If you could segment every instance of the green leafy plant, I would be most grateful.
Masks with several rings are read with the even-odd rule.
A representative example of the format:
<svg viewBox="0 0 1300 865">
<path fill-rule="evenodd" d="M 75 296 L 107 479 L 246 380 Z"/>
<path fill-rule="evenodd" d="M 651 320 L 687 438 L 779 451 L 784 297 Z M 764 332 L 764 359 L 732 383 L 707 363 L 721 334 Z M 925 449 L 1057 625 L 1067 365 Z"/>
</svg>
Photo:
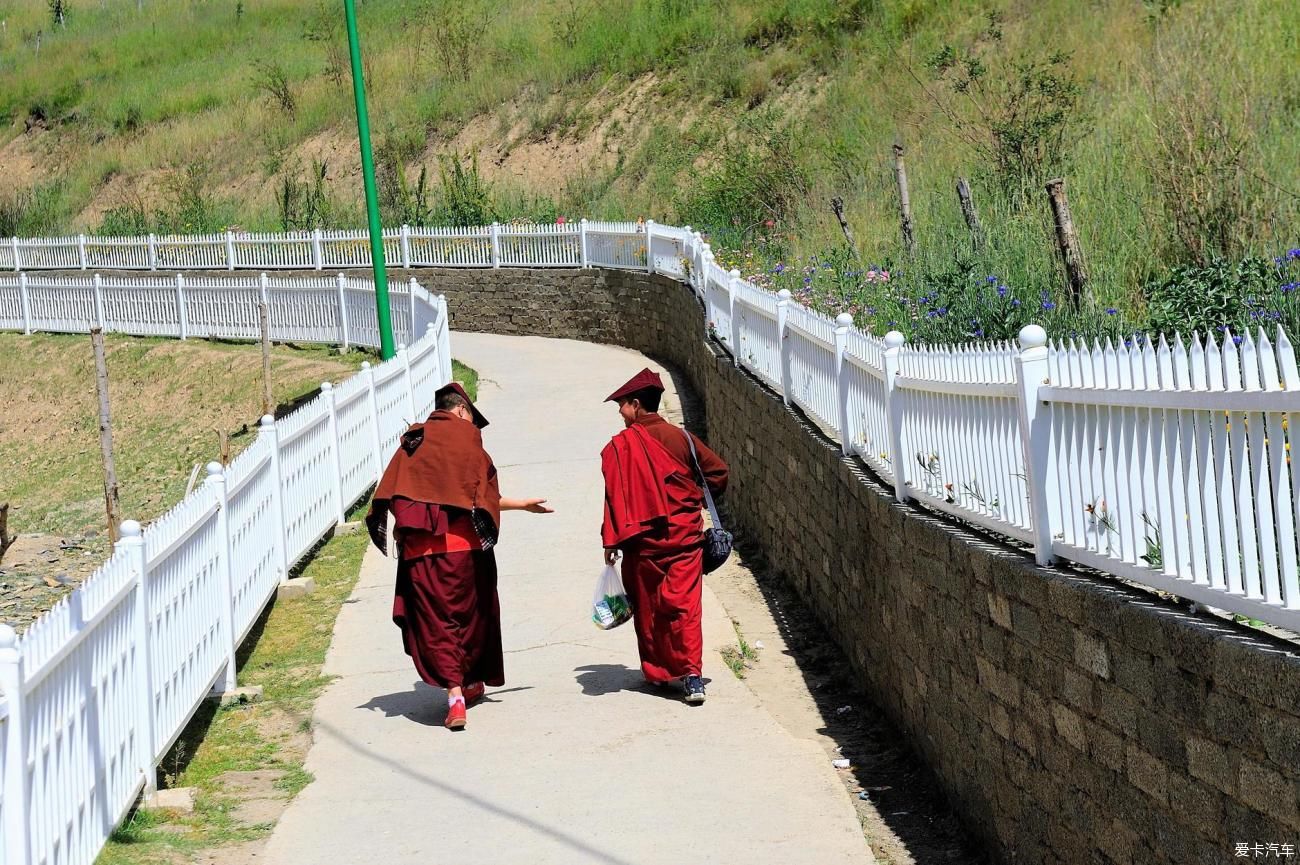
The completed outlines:
<svg viewBox="0 0 1300 865">
<path fill-rule="evenodd" d="M 459 152 L 442 157 L 440 167 L 440 187 L 434 212 L 437 223 L 456 226 L 477 226 L 489 224 L 497 219 L 492 186 L 480 173 L 476 155 L 472 156 L 467 164 Z"/>
</svg>

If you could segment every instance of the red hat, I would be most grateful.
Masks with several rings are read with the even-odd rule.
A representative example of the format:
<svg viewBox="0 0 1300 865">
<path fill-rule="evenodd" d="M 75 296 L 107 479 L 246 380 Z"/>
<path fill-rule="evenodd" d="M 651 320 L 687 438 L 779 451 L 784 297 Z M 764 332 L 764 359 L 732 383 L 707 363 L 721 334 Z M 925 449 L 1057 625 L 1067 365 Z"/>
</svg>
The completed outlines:
<svg viewBox="0 0 1300 865">
<path fill-rule="evenodd" d="M 452 381 L 435 392 L 435 400 L 439 399 L 445 394 L 449 392 L 453 392 L 465 400 L 471 412 L 474 424 L 477 428 L 481 429 L 487 426 L 489 422 L 474 405 L 474 404 L 462 386 L 459 382 Z"/>
<path fill-rule="evenodd" d="M 605 401 L 615 401 L 630 396 L 636 392 L 648 389 L 656 390 L 662 393 L 665 389 L 659 375 L 647 368 L 634 376 L 621 387 L 609 396 Z"/>
</svg>

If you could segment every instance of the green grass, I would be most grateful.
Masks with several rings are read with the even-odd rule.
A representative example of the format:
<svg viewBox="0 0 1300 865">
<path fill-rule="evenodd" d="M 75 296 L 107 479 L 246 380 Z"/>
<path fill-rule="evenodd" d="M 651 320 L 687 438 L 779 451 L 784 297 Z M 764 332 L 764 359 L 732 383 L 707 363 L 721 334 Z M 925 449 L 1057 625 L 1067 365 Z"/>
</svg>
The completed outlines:
<svg viewBox="0 0 1300 865">
<path fill-rule="evenodd" d="M 195 813 L 183 817 L 137 811 L 118 829 L 97 861 L 103 865 L 185 861 L 203 849 L 257 839 L 269 835 L 272 825 L 242 825 L 231 816 L 237 802 L 222 790 L 221 775 L 233 771 L 271 770 L 282 773 L 274 788 L 293 797 L 313 779 L 303 767 L 306 752 L 303 734 L 310 731 L 310 714 L 315 700 L 330 680 L 320 673 L 341 605 L 351 594 L 369 538 L 364 530 L 333 537 L 301 569 L 301 576 L 313 578 L 318 588 L 312 595 L 273 604 L 257 642 L 241 665 L 239 685 L 264 687 L 261 702 L 201 711 L 162 763 L 168 787 L 195 787 L 198 791 Z M 352 513 L 355 520 L 368 503 L 363 501 Z"/>
<path fill-rule="evenodd" d="M 864 257 L 926 280 L 962 262 L 1035 295 L 1062 284 L 1041 177 L 1016 177 L 1012 193 L 987 152 L 988 122 L 965 93 L 945 91 L 926 62 L 945 46 L 978 53 L 996 107 L 999 82 L 1014 80 L 1017 68 L 1061 50 L 1081 91 L 1068 136 L 1050 150 L 1050 170 L 1064 175 L 1099 305 L 1142 316 L 1141 283 L 1202 252 L 1203 239 L 1179 234 L 1178 202 L 1210 202 L 1204 234 L 1221 234 L 1223 253 L 1271 255 L 1296 244 L 1300 204 L 1300 101 L 1291 72 L 1300 60 L 1300 19 L 1287 1 L 1047 0 L 1034 3 L 920 0 L 563 0 L 382 0 L 358 8 L 379 159 L 430 167 L 468 121 L 483 115 L 517 147 L 550 135 L 566 148 L 614 107 L 608 97 L 647 75 L 648 97 L 605 140 L 613 165 L 576 166 L 559 180 L 499 182 L 493 193 L 499 216 L 646 217 L 710 228 L 718 239 L 752 246 L 755 226 L 770 218 L 782 260 L 807 259 L 841 242 L 827 199 L 841 195 Z M 73 3 L 66 29 L 51 28 L 44 4 L 7 0 L 0 8 L 9 25 L 0 38 L 0 110 L 16 136 L 33 117 L 56 130 L 31 146 L 56 148 L 67 177 L 0 215 L 2 230 L 95 228 L 81 213 L 105 185 L 151 178 L 162 184 L 152 203 L 174 227 L 279 228 L 273 193 L 283 176 L 311 168 L 305 141 L 323 133 L 348 146 L 353 123 L 339 8 L 332 2 L 151 0 L 141 16 L 130 3 Z M 890 144 L 905 141 L 918 246 L 914 261 L 899 240 Z M 340 150 L 330 168 L 331 221 L 359 224 L 359 183 L 339 179 Z M 969 176 L 989 242 L 972 249 L 953 190 L 957 177 Z M 185 207 L 162 179 L 193 167 L 201 179 L 206 207 Z M 295 108 L 289 113 L 258 86 L 271 57 L 289 82 Z M 1160 150 L 1181 138 L 1193 142 L 1205 164 Z M 988 11 L 1001 13 L 997 40 L 989 37 Z M 720 176 L 741 188 L 724 195 L 712 181 Z"/>
<path fill-rule="evenodd" d="M 134 338 L 110 335 L 106 339 L 116 466 L 124 517 L 148 521 L 182 499 L 193 465 L 218 458 L 220 430 L 228 433 L 232 458 L 255 439 L 261 404 L 261 354 L 255 346 L 228 342 Z M 11 530 L 67 534 L 104 526 L 103 483 L 93 356 L 88 336 L 0 333 L 0 401 L 6 405 L 6 423 L 0 426 L 0 500 L 12 504 Z M 285 407 L 315 392 L 323 380 L 337 382 L 353 373 L 365 356 L 357 351 L 341 356 L 325 347 L 273 347 L 274 399 Z"/>
<path fill-rule="evenodd" d="M 453 379 L 461 383 L 472 402 L 478 399 L 478 385 L 479 377 L 477 371 L 463 364 L 459 361 L 453 359 Z"/>
<path fill-rule="evenodd" d="M 732 620 L 737 639 L 737 646 L 725 646 L 720 653 L 724 662 L 737 678 L 741 679 L 745 678 L 745 672 L 759 657 L 757 651 L 748 643 L 740 629 L 739 622 Z"/>
</svg>

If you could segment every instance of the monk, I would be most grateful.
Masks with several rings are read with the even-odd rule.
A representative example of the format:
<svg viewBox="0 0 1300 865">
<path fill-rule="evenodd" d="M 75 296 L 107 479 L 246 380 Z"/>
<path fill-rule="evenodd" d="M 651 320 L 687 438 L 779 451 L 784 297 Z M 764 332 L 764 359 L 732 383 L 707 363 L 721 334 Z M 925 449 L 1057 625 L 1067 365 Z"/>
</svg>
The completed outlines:
<svg viewBox="0 0 1300 865">
<path fill-rule="evenodd" d="M 459 383 L 452 382 L 435 392 L 435 410 L 424 423 L 409 427 L 379 482 L 366 520 L 371 539 L 379 549 L 388 555 L 388 517 L 392 515 L 399 557 L 392 619 L 402 632 L 403 644 L 423 682 L 447 690 L 449 704 L 444 726 L 454 730 L 466 727 L 466 709 L 484 695 L 486 685 L 503 686 L 504 678 L 496 564 L 493 549 L 499 529 L 501 512 L 509 509 L 551 514 L 543 499 L 509 499 L 500 497 L 496 468 L 483 446 L 481 429 L 489 425 Z"/>
<path fill-rule="evenodd" d="M 622 555 L 621 574 L 634 611 L 634 623 L 643 673 L 649 684 L 660 685 L 681 681 L 687 703 L 702 704 L 707 696 L 701 676 L 703 644 L 701 620 L 703 577 L 703 494 L 690 447 L 692 442 L 703 478 L 715 498 L 726 491 L 729 467 L 699 438 L 669 423 L 657 414 L 664 388 L 659 375 L 645 368 L 605 400 L 616 402 L 625 427 L 602 451 L 602 469 L 605 480 L 605 509 L 602 533 L 606 564 L 612 564 Z"/>
</svg>

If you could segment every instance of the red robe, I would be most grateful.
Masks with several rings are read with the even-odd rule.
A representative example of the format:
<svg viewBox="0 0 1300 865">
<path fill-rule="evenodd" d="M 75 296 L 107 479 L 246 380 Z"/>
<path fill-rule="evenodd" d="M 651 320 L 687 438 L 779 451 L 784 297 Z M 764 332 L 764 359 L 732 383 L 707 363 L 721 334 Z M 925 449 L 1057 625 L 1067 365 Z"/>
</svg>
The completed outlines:
<svg viewBox="0 0 1300 865">
<path fill-rule="evenodd" d="M 650 682 L 661 682 L 701 673 L 703 646 L 701 623 L 703 575 L 701 546 L 703 494 L 697 482 L 684 432 L 652 413 L 614 437 L 601 454 L 606 487 L 606 505 L 602 536 L 603 546 L 622 550 L 622 578 L 633 604 L 634 621 L 643 673 Z M 697 456 L 709 487 L 718 496 L 726 489 L 728 471 L 722 460 L 697 437 L 693 437 Z"/>
<path fill-rule="evenodd" d="M 493 550 L 483 551 L 469 517 L 470 508 L 482 510 L 494 526 L 499 524 L 499 493 L 495 467 L 483 447 L 479 428 L 447 412 L 435 411 L 425 423 L 409 428 L 379 483 L 366 521 L 374 544 L 388 554 L 387 522 L 391 512 L 400 551 L 393 607 L 393 622 L 401 629 L 403 645 L 423 682 L 448 689 L 478 682 L 498 686 L 504 683 L 497 573 Z"/>
</svg>

